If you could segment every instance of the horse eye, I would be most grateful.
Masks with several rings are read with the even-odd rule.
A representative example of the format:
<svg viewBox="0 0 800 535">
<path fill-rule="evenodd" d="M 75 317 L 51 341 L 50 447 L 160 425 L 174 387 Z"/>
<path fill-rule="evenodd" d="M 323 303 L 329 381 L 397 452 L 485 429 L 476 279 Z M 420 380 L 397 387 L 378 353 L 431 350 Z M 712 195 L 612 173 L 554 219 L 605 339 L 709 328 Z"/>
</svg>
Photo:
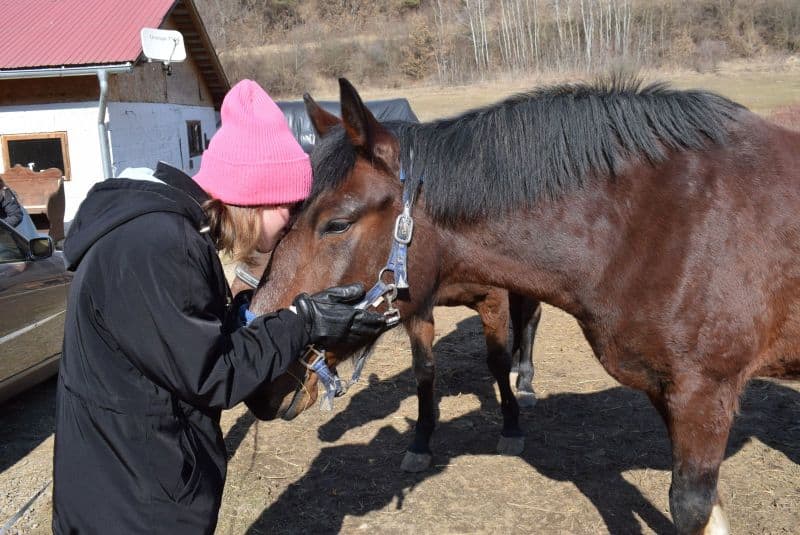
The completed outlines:
<svg viewBox="0 0 800 535">
<path fill-rule="evenodd" d="M 333 220 L 328 222 L 324 230 L 323 229 L 323 234 L 340 234 L 346 232 L 350 228 L 352 223 L 346 220 Z"/>
</svg>

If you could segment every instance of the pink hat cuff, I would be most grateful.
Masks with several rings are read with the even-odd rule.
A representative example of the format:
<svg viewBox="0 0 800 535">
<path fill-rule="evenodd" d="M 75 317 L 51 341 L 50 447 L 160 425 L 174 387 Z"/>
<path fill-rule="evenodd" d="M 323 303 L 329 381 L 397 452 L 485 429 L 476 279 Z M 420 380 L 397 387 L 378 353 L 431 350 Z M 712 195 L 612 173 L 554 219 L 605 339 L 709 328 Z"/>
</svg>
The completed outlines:
<svg viewBox="0 0 800 535">
<path fill-rule="evenodd" d="M 246 206 L 289 204 L 303 200 L 309 196 L 312 185 L 312 175 L 308 157 L 290 161 L 253 164 L 235 164 L 208 157 L 210 154 L 203 157 L 201 169 L 193 178 L 211 196 L 227 204 Z"/>
</svg>

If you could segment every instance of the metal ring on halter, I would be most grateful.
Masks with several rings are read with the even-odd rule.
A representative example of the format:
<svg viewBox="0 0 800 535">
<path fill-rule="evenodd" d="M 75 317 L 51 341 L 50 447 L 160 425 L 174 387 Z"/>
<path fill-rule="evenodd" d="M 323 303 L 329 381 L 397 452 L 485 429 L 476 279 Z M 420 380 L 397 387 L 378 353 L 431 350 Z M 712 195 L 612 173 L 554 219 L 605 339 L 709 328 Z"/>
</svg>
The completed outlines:
<svg viewBox="0 0 800 535">
<path fill-rule="evenodd" d="M 313 367 L 320 359 L 324 359 L 325 355 L 324 351 L 318 350 L 312 346 L 307 346 L 307 350 L 303 358 L 299 358 L 299 362 L 309 370 L 314 371 Z M 306 362 L 305 358 L 312 354 L 316 356 L 307 362 Z"/>
<path fill-rule="evenodd" d="M 392 301 L 396 300 L 398 294 L 398 290 L 396 284 L 392 283 L 383 283 L 386 285 L 386 289 L 382 295 L 384 296 L 391 292 L 390 296 L 386 297 L 387 300 Z M 389 272 L 393 272 L 393 270 L 386 268 L 380 270 L 378 277 L 378 282 L 381 283 L 384 273 Z"/>
</svg>

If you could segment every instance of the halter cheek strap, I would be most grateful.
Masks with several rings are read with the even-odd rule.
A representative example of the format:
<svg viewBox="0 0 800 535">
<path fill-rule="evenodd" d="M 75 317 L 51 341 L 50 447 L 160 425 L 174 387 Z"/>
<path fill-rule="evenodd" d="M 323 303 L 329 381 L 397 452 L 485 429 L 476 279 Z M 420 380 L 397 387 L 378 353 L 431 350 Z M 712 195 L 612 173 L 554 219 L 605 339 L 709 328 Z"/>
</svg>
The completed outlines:
<svg viewBox="0 0 800 535">
<path fill-rule="evenodd" d="M 390 308 L 386 311 L 387 321 L 393 324 L 399 322 L 400 318 L 399 313 L 392 304 L 397 297 L 398 290 L 408 289 L 407 260 L 408 247 L 413 237 L 414 222 L 411 214 L 421 180 L 415 183 L 411 180 L 407 180 L 405 172 L 401 167 L 399 178 L 404 186 L 402 196 L 403 210 L 397 217 L 394 227 L 392 245 L 387 262 L 378 274 L 378 278 L 374 286 L 366 293 L 365 298 L 355 307 L 364 309 L 379 306 L 385 298 Z M 385 273 L 392 273 L 394 280 L 393 284 L 384 282 Z"/>
<path fill-rule="evenodd" d="M 413 181 L 408 179 L 402 166 L 399 175 L 400 182 L 404 185 L 402 196 L 403 209 L 396 219 L 394 228 L 392 245 L 386 265 L 379 273 L 377 282 L 366 294 L 364 299 L 355 307 L 365 309 L 369 307 L 378 307 L 385 298 L 389 307 L 385 314 L 387 320 L 393 324 L 400 321 L 399 311 L 392 305 L 398 294 L 398 290 L 409 288 L 407 269 L 407 252 L 413 236 L 414 222 L 411 214 L 419 186 L 422 184 L 422 179 L 412 185 Z M 351 382 L 355 383 L 359 380 L 365 364 L 372 352 L 365 351 L 357 358 Z M 384 283 L 383 276 L 387 273 L 393 273 L 395 283 Z M 413 152 L 411 158 L 413 167 Z"/>
</svg>

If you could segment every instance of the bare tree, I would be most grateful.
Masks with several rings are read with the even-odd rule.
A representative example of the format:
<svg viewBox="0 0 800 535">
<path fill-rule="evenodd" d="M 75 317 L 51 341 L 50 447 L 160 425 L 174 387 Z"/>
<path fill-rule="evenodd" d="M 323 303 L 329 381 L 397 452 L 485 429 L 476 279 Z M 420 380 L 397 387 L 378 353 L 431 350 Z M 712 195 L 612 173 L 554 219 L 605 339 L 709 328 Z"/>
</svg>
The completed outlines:
<svg viewBox="0 0 800 535">
<path fill-rule="evenodd" d="M 589 4 L 586 10 L 584 0 L 580 0 L 580 7 L 583 29 L 585 46 L 586 60 L 586 69 L 590 70 L 592 66 L 592 52 L 594 28 L 594 11 L 591 0 Z"/>
</svg>

